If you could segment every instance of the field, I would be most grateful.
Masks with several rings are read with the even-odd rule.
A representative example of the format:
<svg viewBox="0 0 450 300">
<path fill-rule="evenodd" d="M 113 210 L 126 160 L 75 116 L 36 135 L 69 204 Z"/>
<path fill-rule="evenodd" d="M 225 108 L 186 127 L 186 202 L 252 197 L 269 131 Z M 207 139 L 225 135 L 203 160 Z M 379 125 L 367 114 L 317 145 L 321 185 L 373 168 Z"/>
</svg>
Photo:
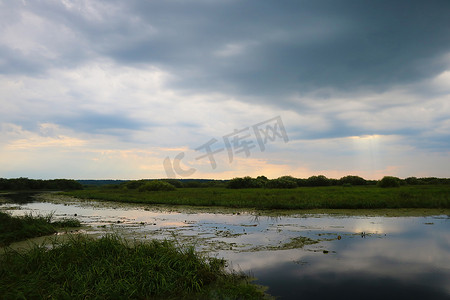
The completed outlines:
<svg viewBox="0 0 450 300">
<path fill-rule="evenodd" d="M 135 189 L 117 188 L 97 188 L 65 192 L 65 194 L 79 198 L 122 202 L 154 204 L 202 206 L 216 206 L 238 208 L 273 209 L 369 209 L 398 208 L 450 208 L 450 185 L 426 185 L 424 186 L 402 186 L 398 188 L 382 188 L 375 186 L 360 186 L 344 187 L 340 186 L 324 187 L 305 187 L 290 189 L 267 189 L 263 188 L 247 189 L 229 189 L 221 187 L 201 188 L 178 188 L 173 191 L 139 191 Z"/>
</svg>

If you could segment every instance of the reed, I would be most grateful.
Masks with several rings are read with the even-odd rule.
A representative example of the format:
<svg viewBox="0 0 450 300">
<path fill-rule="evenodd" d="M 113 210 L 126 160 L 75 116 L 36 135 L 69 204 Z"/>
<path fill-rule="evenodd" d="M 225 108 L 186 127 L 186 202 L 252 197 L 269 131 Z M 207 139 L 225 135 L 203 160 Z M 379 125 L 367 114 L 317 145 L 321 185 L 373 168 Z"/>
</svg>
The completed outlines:
<svg viewBox="0 0 450 300">
<path fill-rule="evenodd" d="M 55 241 L 51 248 L 36 246 L 24 253 L 9 250 L 0 256 L 0 294 L 4 299 L 131 299 L 262 299 L 266 296 L 260 288 L 250 283 L 247 276 L 226 271 L 226 262 L 222 259 L 205 257 L 197 253 L 193 247 L 181 247 L 170 241 L 128 242 L 113 234 L 97 239 L 83 235 L 72 235 L 67 242 L 59 243 Z"/>
</svg>

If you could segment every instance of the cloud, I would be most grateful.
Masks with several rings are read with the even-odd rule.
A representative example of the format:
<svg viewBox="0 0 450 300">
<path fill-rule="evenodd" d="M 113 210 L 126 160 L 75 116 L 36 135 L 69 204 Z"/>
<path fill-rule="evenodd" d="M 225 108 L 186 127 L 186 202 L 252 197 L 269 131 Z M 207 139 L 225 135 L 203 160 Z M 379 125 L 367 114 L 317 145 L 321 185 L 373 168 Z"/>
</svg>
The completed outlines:
<svg viewBox="0 0 450 300">
<path fill-rule="evenodd" d="M 48 1 L 43 3 L 28 2 L 24 7 L 19 4 L 12 5 L 6 10 L 20 17 L 2 34 L 7 37 L 24 32 L 23 42 L 6 41 L 7 46 L 26 52 L 32 51 L 45 61 L 44 66 L 82 62 L 98 57 L 108 57 L 120 63 L 155 65 L 180 75 L 173 86 L 186 89 L 192 88 L 213 91 L 249 93 L 261 95 L 299 92 L 303 93 L 326 87 L 344 90 L 367 88 L 378 91 L 400 84 L 420 81 L 445 71 L 449 64 L 444 59 L 450 48 L 449 22 L 446 14 L 448 3 L 444 1 L 395 3 L 384 1 L 357 3 L 353 1 L 324 1 L 306 2 L 302 1 L 275 3 L 256 1 L 216 3 L 201 1 L 156 1 L 150 2 L 130 1 L 126 4 L 116 1 L 88 3 L 79 0 L 69 5 L 64 2 L 56 3 Z M 25 31 L 33 27 L 32 33 Z"/>
<path fill-rule="evenodd" d="M 447 15 L 450 4 L 446 1 L 379 1 L 373 2 L 337 1 L 237 1 L 215 2 L 201 0 L 179 1 L 46 1 L 0 1 L 0 119 L 2 124 L 12 124 L 35 134 L 41 134 L 41 124 L 52 124 L 72 134 L 65 136 L 86 141 L 101 141 L 115 150 L 165 148 L 193 149 L 213 138 L 220 138 L 236 129 L 241 129 L 278 115 L 282 116 L 291 141 L 288 148 L 276 146 L 257 159 L 268 166 L 260 168 L 278 174 L 277 156 L 291 158 L 283 164 L 285 172 L 312 173 L 327 170 L 322 161 L 330 162 L 329 174 L 340 174 L 344 169 L 339 160 L 332 162 L 325 158 L 339 152 L 351 170 L 375 174 L 401 164 L 398 173 L 423 171 L 418 167 L 404 167 L 408 164 L 394 148 L 409 152 L 404 156 L 412 160 L 430 153 L 444 159 L 448 154 L 450 136 L 449 119 L 450 22 Z M 335 148 L 337 140 L 349 142 L 350 138 L 367 136 L 395 137 L 382 158 L 383 163 L 371 170 L 354 165 L 350 153 L 356 155 L 354 150 Z M 315 147 L 323 142 L 322 147 L 307 161 L 289 154 Z M 241 161 L 241 165 L 222 171 L 231 174 L 235 170 L 251 169 L 251 165 Z M 434 159 L 427 158 L 431 168 L 440 174 L 446 174 Z M 155 161 L 168 154 L 159 152 Z M 205 169 L 203 174 L 213 175 Z M 403 162 L 396 163 L 394 157 Z"/>
</svg>

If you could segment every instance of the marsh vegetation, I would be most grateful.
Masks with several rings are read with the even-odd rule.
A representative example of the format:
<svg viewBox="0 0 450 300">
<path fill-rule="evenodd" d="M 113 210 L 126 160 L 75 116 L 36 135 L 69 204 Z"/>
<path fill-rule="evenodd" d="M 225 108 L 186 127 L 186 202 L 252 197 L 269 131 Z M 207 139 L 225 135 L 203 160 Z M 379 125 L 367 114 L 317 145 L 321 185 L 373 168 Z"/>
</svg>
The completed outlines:
<svg viewBox="0 0 450 300">
<path fill-rule="evenodd" d="M 222 187 L 194 188 L 178 188 L 169 192 L 165 191 L 150 191 L 130 188 L 116 187 L 103 187 L 65 192 L 65 194 L 79 198 L 134 203 L 201 206 L 217 206 L 237 208 L 276 209 L 370 209 L 393 208 L 450 208 L 450 185 L 401 186 L 400 188 L 385 188 L 369 185 L 371 186 L 353 186 L 349 187 L 341 186 L 309 187 L 282 189 L 251 188 L 241 189 L 230 189 Z"/>
<path fill-rule="evenodd" d="M 37 245 L 25 252 L 7 250 L 0 258 L 0 293 L 3 299 L 119 299 L 261 299 L 265 297 L 261 288 L 251 283 L 246 275 L 226 271 L 226 262 L 222 259 L 206 257 L 198 254 L 193 247 L 182 247 L 166 240 L 162 241 L 153 240 L 149 242 L 129 242 L 115 235 L 107 235 L 97 240 L 84 235 L 73 235 L 68 241 L 60 244 L 55 242 L 50 249 Z"/>
<path fill-rule="evenodd" d="M 31 214 L 27 214 L 19 217 L 14 217 L 7 213 L 0 211 L 0 246 L 6 246 L 14 242 L 30 238 L 52 234 L 63 228 L 69 228 L 80 227 L 81 225 L 80 221 L 74 218 L 70 218 L 54 221 L 51 214 L 44 216 L 40 215 L 35 217 Z"/>
</svg>

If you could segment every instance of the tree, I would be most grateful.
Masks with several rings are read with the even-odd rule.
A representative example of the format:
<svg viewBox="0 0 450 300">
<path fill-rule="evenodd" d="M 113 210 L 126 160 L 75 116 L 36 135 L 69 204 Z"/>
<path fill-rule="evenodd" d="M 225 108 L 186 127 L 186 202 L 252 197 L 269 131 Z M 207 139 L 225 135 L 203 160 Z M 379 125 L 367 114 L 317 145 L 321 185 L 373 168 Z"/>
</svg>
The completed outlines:
<svg viewBox="0 0 450 300">
<path fill-rule="evenodd" d="M 400 179 L 396 177 L 390 176 L 385 176 L 378 182 L 378 186 L 383 188 L 394 187 L 400 187 Z"/>
<path fill-rule="evenodd" d="M 355 185 L 366 185 L 367 181 L 363 178 L 358 176 L 350 175 L 343 177 L 340 180 L 339 178 L 339 183 L 342 185 L 346 184 Z"/>
<path fill-rule="evenodd" d="M 306 184 L 308 186 L 327 186 L 331 185 L 331 181 L 326 177 L 324 175 L 321 175 L 317 176 L 312 176 L 307 179 Z"/>
</svg>

